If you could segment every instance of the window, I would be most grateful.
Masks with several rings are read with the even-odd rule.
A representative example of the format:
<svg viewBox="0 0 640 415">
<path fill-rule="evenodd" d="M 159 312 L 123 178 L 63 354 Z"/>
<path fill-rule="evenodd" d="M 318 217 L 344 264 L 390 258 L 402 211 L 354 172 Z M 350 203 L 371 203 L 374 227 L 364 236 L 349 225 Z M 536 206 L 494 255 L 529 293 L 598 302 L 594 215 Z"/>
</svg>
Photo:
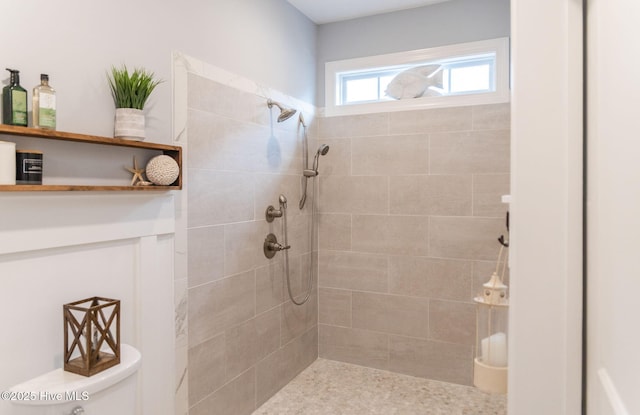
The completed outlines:
<svg viewBox="0 0 640 415">
<path fill-rule="evenodd" d="M 448 46 L 394 54 L 326 63 L 326 110 L 326 116 L 361 113 L 404 110 L 408 109 L 504 102 L 508 102 L 508 38 Z"/>
</svg>

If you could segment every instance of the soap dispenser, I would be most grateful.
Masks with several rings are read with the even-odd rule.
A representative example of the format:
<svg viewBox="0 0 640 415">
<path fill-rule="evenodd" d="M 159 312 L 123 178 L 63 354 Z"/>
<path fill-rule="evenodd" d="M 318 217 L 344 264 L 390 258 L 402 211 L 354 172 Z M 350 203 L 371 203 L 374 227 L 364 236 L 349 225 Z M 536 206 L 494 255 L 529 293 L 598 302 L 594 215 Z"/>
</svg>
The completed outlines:
<svg viewBox="0 0 640 415">
<path fill-rule="evenodd" d="M 10 73 L 10 84 L 3 88 L 3 123 L 11 125 L 24 126 L 28 126 L 27 107 L 27 92 L 24 88 L 20 86 L 19 71 L 17 70 L 6 68 Z"/>
</svg>

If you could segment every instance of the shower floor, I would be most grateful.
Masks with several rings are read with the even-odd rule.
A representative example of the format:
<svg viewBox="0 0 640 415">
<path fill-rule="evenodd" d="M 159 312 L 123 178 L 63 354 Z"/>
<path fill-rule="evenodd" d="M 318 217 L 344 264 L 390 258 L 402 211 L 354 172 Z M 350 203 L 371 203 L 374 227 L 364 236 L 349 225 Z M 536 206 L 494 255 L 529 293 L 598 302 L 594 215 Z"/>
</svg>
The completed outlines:
<svg viewBox="0 0 640 415">
<path fill-rule="evenodd" d="M 371 414 L 392 415 L 506 415 L 506 396 L 486 394 L 472 387 L 446 383 L 419 378 L 323 359 L 318 359 L 263 405 L 255 411 L 252 415 L 367 415 Z"/>
</svg>

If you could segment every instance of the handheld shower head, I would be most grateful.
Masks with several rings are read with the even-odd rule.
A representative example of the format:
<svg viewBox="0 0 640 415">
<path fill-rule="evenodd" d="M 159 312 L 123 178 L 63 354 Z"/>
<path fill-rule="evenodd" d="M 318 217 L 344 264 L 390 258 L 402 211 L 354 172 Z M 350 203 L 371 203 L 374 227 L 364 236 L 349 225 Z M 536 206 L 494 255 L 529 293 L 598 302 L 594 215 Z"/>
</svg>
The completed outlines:
<svg viewBox="0 0 640 415">
<path fill-rule="evenodd" d="M 278 102 L 268 99 L 267 104 L 269 108 L 271 108 L 275 105 L 276 106 L 280 109 L 280 113 L 277 119 L 277 122 L 282 122 L 288 119 L 294 115 L 297 111 L 297 110 L 290 108 L 285 107 L 281 104 Z"/>
<path fill-rule="evenodd" d="M 323 156 L 327 154 L 329 150 L 329 146 L 325 144 L 321 144 L 317 151 L 320 155 L 324 155 Z"/>
<path fill-rule="evenodd" d="M 313 164 L 313 168 L 312 170 L 316 172 L 316 176 L 317 174 L 319 160 L 319 157 L 327 154 L 329 150 L 329 146 L 325 144 L 321 144 L 318 149 L 315 156 Z"/>
</svg>

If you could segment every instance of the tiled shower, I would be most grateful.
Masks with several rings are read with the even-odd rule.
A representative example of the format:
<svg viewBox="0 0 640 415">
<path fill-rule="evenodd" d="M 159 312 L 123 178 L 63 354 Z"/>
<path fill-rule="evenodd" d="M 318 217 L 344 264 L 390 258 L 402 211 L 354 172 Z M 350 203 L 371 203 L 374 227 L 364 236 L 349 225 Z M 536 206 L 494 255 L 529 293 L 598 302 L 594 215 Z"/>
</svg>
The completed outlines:
<svg viewBox="0 0 640 415">
<path fill-rule="evenodd" d="M 505 220 L 506 209 L 500 196 L 509 193 L 509 104 L 500 104 L 326 118 L 319 119 L 318 139 L 332 148 L 320 178 L 319 329 L 319 353 L 321 357 L 438 380 L 468 385 L 472 383 L 473 348 L 475 340 L 475 306 L 471 299 L 492 273 L 500 246 L 496 238 L 506 233 Z"/>
<path fill-rule="evenodd" d="M 308 240 L 310 207 L 300 212 L 296 206 L 301 193 L 302 133 L 294 118 L 279 124 L 266 105 L 266 96 L 241 91 L 192 73 L 188 78 L 188 141 L 186 178 L 188 197 L 188 364 L 186 378 L 189 414 L 250 414 L 318 357 L 467 385 L 471 384 L 476 320 L 472 297 L 494 268 L 499 248 L 497 237 L 506 232 L 501 195 L 509 193 L 509 104 L 501 104 L 324 118 L 305 113 L 312 157 L 319 143 L 327 143 L 331 150 L 320 162 L 317 194 L 319 246 L 311 247 Z M 303 294 L 310 260 L 317 271 L 310 301 L 300 308 L 289 301 L 283 279 L 282 253 L 268 261 L 261 250 L 266 233 L 282 234 L 280 219 L 268 224 L 263 216 L 268 205 L 277 206 L 279 193 L 287 195 L 291 271 L 294 293 Z"/>
</svg>

